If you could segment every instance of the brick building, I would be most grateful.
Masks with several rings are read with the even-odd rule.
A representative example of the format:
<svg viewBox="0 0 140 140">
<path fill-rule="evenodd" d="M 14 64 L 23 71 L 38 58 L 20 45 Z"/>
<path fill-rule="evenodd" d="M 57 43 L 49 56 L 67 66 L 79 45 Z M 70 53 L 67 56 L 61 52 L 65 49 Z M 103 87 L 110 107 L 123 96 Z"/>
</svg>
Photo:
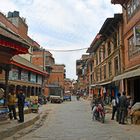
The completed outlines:
<svg viewBox="0 0 140 140">
<path fill-rule="evenodd" d="M 2 70 L 1 69 L 0 80 L 0 87 L 6 89 L 6 85 L 8 86 L 9 91 L 13 89 L 16 89 L 16 91 L 22 88 L 24 92 L 27 97 L 30 97 L 30 95 L 38 95 L 42 93 L 42 88 L 44 80 L 44 76 L 45 78 L 47 76 L 47 72 L 45 72 L 39 67 L 31 63 L 32 51 L 34 47 L 38 47 L 37 43 L 28 36 L 28 27 L 26 23 L 25 24 L 25 19 L 19 16 L 19 12 L 15 11 L 13 12 L 9 12 L 7 17 L 1 13 L 0 14 L 0 41 L 1 49 L 5 48 L 2 46 L 6 46 L 4 55 L 5 59 L 0 60 L 4 60 L 4 61 L 8 59 L 8 64 L 10 65 L 6 68 L 8 69 L 7 74 Z M 4 75 L 6 75 L 8 80 L 7 81 Z M 5 66 L 2 63 L 1 67 Z M 19 54 L 25 54 L 23 55 L 17 55 Z M 8 84 L 5 84 L 5 80 L 7 83 Z M 8 55 L 5 54 L 8 53 Z"/>
<path fill-rule="evenodd" d="M 79 90 L 82 95 L 85 91 L 88 93 L 88 77 L 89 79 L 88 74 L 88 69 L 87 65 L 88 63 L 89 55 L 85 54 L 87 55 L 82 55 L 82 56 L 80 60 L 76 60 L 76 75 L 78 76 L 77 80 L 77 84 L 78 92 Z"/>
<path fill-rule="evenodd" d="M 55 60 L 50 52 L 45 50 L 46 49 L 34 49 L 32 59 L 32 63 L 34 63 L 34 64 L 39 66 L 42 67 L 43 70 L 47 71 L 49 75 L 48 74 L 48 78 L 45 82 L 45 87 L 44 92 L 46 96 L 49 96 L 49 91 L 50 93 L 49 88 L 51 88 L 56 86 L 62 87 L 60 88 L 64 90 L 64 86 L 65 72 L 65 65 L 61 64 L 55 64 Z"/>
<path fill-rule="evenodd" d="M 123 38 L 122 38 L 124 43 L 123 50 L 123 73 L 120 75 L 114 78 L 114 81 L 119 81 L 123 82 L 124 89 L 127 93 L 129 95 L 134 99 L 134 102 L 136 102 L 140 101 L 140 60 L 140 1 L 138 0 L 112 0 L 110 1 L 114 4 L 121 4 L 123 9 L 123 23 L 124 21 L 123 28 Z"/>
<path fill-rule="evenodd" d="M 73 85 L 72 80 L 68 79 L 69 78 L 65 78 L 64 83 L 64 91 L 70 91 L 72 94 L 73 90 Z"/>
<path fill-rule="evenodd" d="M 5 16 L 1 13 L 0 14 L 0 76 L 1 74 L 0 79 L 5 79 L 4 80 L 3 82 L 0 80 L 0 84 L 4 83 L 2 84 L 5 85 L 0 87 L 4 89 L 5 89 L 5 96 L 7 99 L 8 91 L 8 82 L 9 72 L 11 68 L 11 66 L 10 61 L 13 56 L 19 54 L 23 54 L 28 53 L 29 44 L 26 43 L 22 38 L 17 36 L 17 31 L 16 27 L 9 22 Z M 16 31 L 14 33 L 10 30 Z M 7 29 L 7 28 L 8 27 L 12 30 Z"/>
<path fill-rule="evenodd" d="M 122 14 L 115 14 L 114 17 L 106 19 L 99 32 L 91 44 L 89 49 L 87 51 L 90 55 L 89 65 L 90 81 L 90 92 L 97 95 L 99 94 L 103 96 L 103 97 L 110 96 L 110 97 L 116 95 L 117 95 L 119 88 L 112 80 L 113 78 L 121 73 L 122 69 L 122 61 L 121 63 L 122 57 L 122 42 L 120 39 L 120 38 L 122 35 Z"/>
</svg>

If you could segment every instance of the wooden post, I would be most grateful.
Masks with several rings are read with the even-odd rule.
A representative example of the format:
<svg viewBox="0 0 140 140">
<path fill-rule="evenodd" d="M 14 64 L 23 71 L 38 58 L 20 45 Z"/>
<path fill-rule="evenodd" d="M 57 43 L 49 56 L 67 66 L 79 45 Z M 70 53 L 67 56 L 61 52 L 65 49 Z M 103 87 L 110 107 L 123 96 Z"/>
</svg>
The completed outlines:
<svg viewBox="0 0 140 140">
<path fill-rule="evenodd" d="M 9 72 L 11 69 L 11 65 L 7 64 L 6 63 L 4 67 L 5 73 L 5 98 L 4 105 L 6 105 L 7 101 L 8 94 L 9 90 L 8 82 L 9 78 Z"/>
</svg>

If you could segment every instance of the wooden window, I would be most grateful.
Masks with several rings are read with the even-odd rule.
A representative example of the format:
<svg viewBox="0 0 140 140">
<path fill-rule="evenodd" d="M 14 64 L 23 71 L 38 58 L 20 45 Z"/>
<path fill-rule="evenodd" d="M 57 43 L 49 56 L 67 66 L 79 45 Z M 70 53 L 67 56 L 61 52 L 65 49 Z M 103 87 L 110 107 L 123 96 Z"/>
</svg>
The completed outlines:
<svg viewBox="0 0 140 140">
<path fill-rule="evenodd" d="M 106 65 L 104 65 L 104 79 L 106 79 Z"/>
<path fill-rule="evenodd" d="M 115 75 L 118 75 L 119 69 L 119 60 L 117 56 L 114 60 L 115 73 Z"/>
<path fill-rule="evenodd" d="M 96 52 L 96 65 L 98 65 L 98 56 Z"/>
<path fill-rule="evenodd" d="M 111 44 L 109 40 L 108 45 L 108 55 L 112 54 L 111 53 Z"/>
<path fill-rule="evenodd" d="M 112 65 L 111 60 L 108 64 L 108 68 L 109 76 L 113 75 L 112 74 Z"/>
<path fill-rule="evenodd" d="M 102 68 L 98 69 L 100 70 L 100 82 L 102 79 Z"/>
<path fill-rule="evenodd" d="M 140 9 L 140 0 L 131 0 L 127 5 L 127 13 L 128 19 L 132 17 L 136 12 L 139 7 Z"/>
<path fill-rule="evenodd" d="M 105 50 L 105 46 L 103 46 L 103 61 L 105 59 L 105 55 L 106 51 Z"/>
<path fill-rule="evenodd" d="M 100 48 L 99 53 L 99 64 L 102 60 L 102 48 Z"/>
<path fill-rule="evenodd" d="M 98 81 L 98 70 L 96 70 L 96 81 Z"/>
<path fill-rule="evenodd" d="M 140 47 L 136 47 L 134 44 L 134 37 L 133 36 L 129 38 L 128 41 L 128 51 L 129 49 L 128 54 L 129 59 L 130 59 L 136 56 L 136 55 L 140 55 Z"/>
<path fill-rule="evenodd" d="M 117 34 L 116 31 L 113 35 L 113 41 L 114 49 L 118 48 L 117 47 Z"/>
</svg>

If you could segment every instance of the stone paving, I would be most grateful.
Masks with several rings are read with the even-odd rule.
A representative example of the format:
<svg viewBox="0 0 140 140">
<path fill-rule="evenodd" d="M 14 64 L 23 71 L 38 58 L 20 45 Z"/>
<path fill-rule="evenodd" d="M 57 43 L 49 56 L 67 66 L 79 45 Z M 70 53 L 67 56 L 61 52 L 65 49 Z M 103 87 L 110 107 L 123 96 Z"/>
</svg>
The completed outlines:
<svg viewBox="0 0 140 140">
<path fill-rule="evenodd" d="M 121 125 L 116 122 L 111 120 L 111 114 L 106 114 L 106 116 L 105 123 L 103 124 L 97 121 L 92 121 L 92 116 L 89 102 L 85 101 L 76 101 L 74 97 L 71 102 L 65 102 L 61 104 L 52 104 L 48 105 L 50 109 L 49 114 L 41 127 L 39 127 L 33 131 L 31 131 L 33 127 L 28 128 L 5 140 L 17 140 L 15 139 L 22 140 L 52 140 L 140 140 L 140 126 L 138 125 Z M 31 133 L 26 133 L 30 131 Z"/>
</svg>

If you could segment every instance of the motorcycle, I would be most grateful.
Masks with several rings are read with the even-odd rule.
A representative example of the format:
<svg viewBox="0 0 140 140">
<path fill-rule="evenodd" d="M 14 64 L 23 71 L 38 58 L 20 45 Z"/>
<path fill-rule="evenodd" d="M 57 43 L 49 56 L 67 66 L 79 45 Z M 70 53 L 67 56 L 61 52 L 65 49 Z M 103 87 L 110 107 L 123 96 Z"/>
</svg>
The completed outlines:
<svg viewBox="0 0 140 140">
<path fill-rule="evenodd" d="M 105 111 L 102 105 L 101 104 L 97 104 L 93 109 L 93 121 L 94 119 L 99 121 L 103 123 L 104 123 L 105 119 Z"/>
</svg>

